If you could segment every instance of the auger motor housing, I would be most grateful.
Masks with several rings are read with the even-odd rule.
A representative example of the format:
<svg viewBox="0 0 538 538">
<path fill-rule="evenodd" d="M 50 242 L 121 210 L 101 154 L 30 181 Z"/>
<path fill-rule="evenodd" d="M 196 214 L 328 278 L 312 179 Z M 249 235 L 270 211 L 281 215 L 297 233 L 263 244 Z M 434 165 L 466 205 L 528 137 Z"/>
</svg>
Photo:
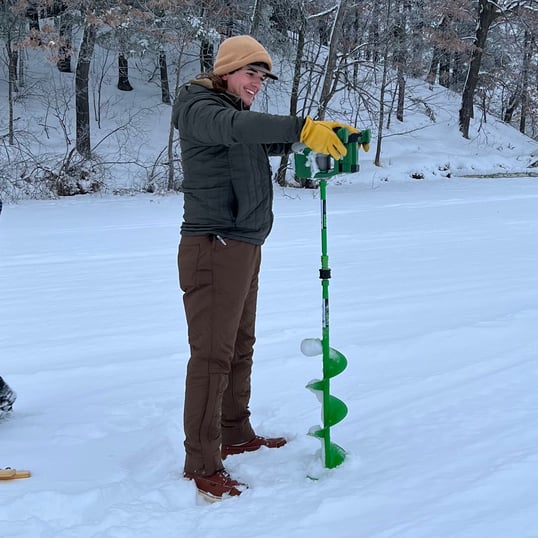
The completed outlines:
<svg viewBox="0 0 538 538">
<path fill-rule="evenodd" d="M 358 172 L 360 168 L 359 163 L 358 151 L 361 144 L 366 150 L 370 142 L 370 130 L 368 129 L 355 133 L 349 133 L 348 129 L 344 128 L 335 129 L 335 132 L 346 147 L 347 151 L 346 156 L 339 160 L 335 160 L 331 156 L 314 152 L 302 144 L 301 151 L 294 154 L 295 166 L 295 173 L 298 178 L 309 179 L 328 178 L 340 174 L 345 174 Z"/>
</svg>

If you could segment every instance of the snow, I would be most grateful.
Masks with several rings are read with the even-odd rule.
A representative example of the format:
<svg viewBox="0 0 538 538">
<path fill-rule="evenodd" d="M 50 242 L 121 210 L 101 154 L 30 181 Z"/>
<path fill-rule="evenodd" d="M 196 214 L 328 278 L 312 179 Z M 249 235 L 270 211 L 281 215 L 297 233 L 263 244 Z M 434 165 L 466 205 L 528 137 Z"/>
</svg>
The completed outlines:
<svg viewBox="0 0 538 538">
<path fill-rule="evenodd" d="M 0 535 L 4 538 L 241 537 L 336 538 L 537 538 L 538 414 L 538 180 L 528 177 L 538 144 L 490 118 L 485 126 L 474 125 L 472 140 L 461 139 L 454 122 L 457 115 L 447 93 L 435 92 L 436 124 L 417 114 L 405 125 L 408 134 L 396 136 L 397 125 L 385 142 L 381 169 L 372 165 L 376 145 L 362 157 L 361 173 L 330 179 L 327 194 L 331 345 L 348 357 L 348 368 L 331 382 L 331 393 L 347 403 L 349 415 L 331 430 L 333 440 L 349 453 L 337 469 L 323 469 L 319 442 L 306 434 L 320 419 L 320 404 L 304 385 L 321 375 L 321 357 L 301 354 L 301 341 L 321 337 L 320 227 L 318 191 L 275 187 L 275 227 L 263 250 L 251 411 L 257 434 L 288 436 L 286 447 L 230 457 L 225 464 L 231 474 L 251 486 L 241 497 L 210 505 L 198 498 L 193 485 L 181 477 L 184 456 L 181 417 L 185 368 L 188 356 L 185 322 L 177 279 L 176 258 L 182 195 L 90 196 L 6 204 L 0 218 L 0 374 L 19 394 L 12 414 L 0 423 L 0 466 L 31 470 L 32 478 L 0 483 Z M 494 178 L 500 171 L 522 177 Z M 425 180 L 410 179 L 414 171 L 422 172 Z M 491 176 L 488 180 L 463 177 L 474 174 Z"/>
</svg>

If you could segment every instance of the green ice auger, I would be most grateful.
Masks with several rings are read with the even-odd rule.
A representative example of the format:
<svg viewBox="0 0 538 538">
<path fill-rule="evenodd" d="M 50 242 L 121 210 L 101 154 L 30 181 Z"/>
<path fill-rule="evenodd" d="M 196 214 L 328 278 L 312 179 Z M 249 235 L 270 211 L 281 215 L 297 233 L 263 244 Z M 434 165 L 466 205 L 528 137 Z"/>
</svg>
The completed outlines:
<svg viewBox="0 0 538 538">
<path fill-rule="evenodd" d="M 321 440 L 322 446 L 322 457 L 325 467 L 330 469 L 338 466 L 344 461 L 346 454 L 344 449 L 331 441 L 330 428 L 340 422 L 347 414 L 347 407 L 344 402 L 330 394 L 330 379 L 341 373 L 347 367 L 347 360 L 344 355 L 329 345 L 329 281 L 331 273 L 328 263 L 327 242 L 326 183 L 326 179 L 322 178 L 319 184 L 321 204 L 321 244 L 322 248 L 320 276 L 322 287 L 322 339 L 309 338 L 302 341 L 301 350 L 306 356 L 323 355 L 323 379 L 313 379 L 306 387 L 314 392 L 322 404 L 322 425 L 313 426 L 308 434 Z"/>
<path fill-rule="evenodd" d="M 344 402 L 330 394 L 330 379 L 340 374 L 347 367 L 347 360 L 344 354 L 329 346 L 329 280 L 332 274 L 328 265 L 327 240 L 327 212 L 326 195 L 327 179 L 339 174 L 355 173 L 359 171 L 359 147 L 368 152 L 371 139 L 370 128 L 351 134 L 347 128 L 340 128 L 334 130 L 346 148 L 347 152 L 345 157 L 335 160 L 326 155 L 313 152 L 302 144 L 294 156 L 295 166 L 295 173 L 298 178 L 307 178 L 319 180 L 321 207 L 321 244 L 322 250 L 320 276 L 322 287 L 322 339 L 310 338 L 301 341 L 301 351 L 308 356 L 323 355 L 323 378 L 313 380 L 306 386 L 317 395 L 322 405 L 322 425 L 311 428 L 308 434 L 321 440 L 322 444 L 322 457 L 325 467 L 330 469 L 338 466 L 344 461 L 346 454 L 344 449 L 331 441 L 330 428 L 344 419 L 347 414 L 347 407 Z"/>
</svg>

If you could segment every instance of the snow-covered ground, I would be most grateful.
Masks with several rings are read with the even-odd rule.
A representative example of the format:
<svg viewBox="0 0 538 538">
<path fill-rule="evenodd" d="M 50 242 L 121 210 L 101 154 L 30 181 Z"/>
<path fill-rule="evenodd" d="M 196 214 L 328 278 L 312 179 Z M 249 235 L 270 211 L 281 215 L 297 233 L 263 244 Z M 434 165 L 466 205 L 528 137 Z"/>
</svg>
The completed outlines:
<svg viewBox="0 0 538 538">
<path fill-rule="evenodd" d="M 225 461 L 230 472 L 251 486 L 241 497 L 210 505 L 198 500 L 192 483 L 181 479 L 183 457 L 181 415 L 185 364 L 189 355 L 175 263 L 182 196 L 83 197 L 50 201 L 28 201 L 3 208 L 0 230 L 0 373 L 19 394 L 12 416 L 0 423 L 0 465 L 32 470 L 32 478 L 0 483 L 0 535 L 4 538 L 222 537 L 261 537 L 538 538 L 538 439 L 538 181 L 531 179 L 449 179 L 372 183 L 366 172 L 328 185 L 331 343 L 348 357 L 349 367 L 332 382 L 332 393 L 348 403 L 349 415 L 332 430 L 333 440 L 349 451 L 343 466 L 329 471 L 322 468 L 318 442 L 305 433 L 320 420 L 320 405 L 304 384 L 320 375 L 321 358 L 301 355 L 300 341 L 321 334 L 319 207 L 317 191 L 275 189 L 275 228 L 264 249 L 252 403 L 253 423 L 259 434 L 285 434 L 290 440 L 285 448 L 232 457 Z"/>
</svg>

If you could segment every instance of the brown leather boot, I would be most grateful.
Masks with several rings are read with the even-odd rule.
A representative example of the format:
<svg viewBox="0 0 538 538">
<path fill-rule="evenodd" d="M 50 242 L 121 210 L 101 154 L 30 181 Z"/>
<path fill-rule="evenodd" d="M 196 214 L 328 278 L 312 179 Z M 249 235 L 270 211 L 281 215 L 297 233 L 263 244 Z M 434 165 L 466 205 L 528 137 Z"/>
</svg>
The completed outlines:
<svg viewBox="0 0 538 538">
<path fill-rule="evenodd" d="M 236 481 L 223 469 L 209 476 L 205 476 L 200 474 L 184 472 L 184 477 L 190 480 L 194 480 L 199 493 L 210 502 L 220 501 L 227 496 L 239 496 L 244 489 L 249 488 L 246 484 Z"/>
<path fill-rule="evenodd" d="M 221 450 L 221 458 L 224 460 L 227 456 L 232 455 L 255 451 L 264 446 L 268 448 L 279 448 L 283 446 L 288 442 L 284 437 L 268 438 L 256 436 L 253 439 L 244 443 L 236 445 L 222 445 Z"/>
</svg>

